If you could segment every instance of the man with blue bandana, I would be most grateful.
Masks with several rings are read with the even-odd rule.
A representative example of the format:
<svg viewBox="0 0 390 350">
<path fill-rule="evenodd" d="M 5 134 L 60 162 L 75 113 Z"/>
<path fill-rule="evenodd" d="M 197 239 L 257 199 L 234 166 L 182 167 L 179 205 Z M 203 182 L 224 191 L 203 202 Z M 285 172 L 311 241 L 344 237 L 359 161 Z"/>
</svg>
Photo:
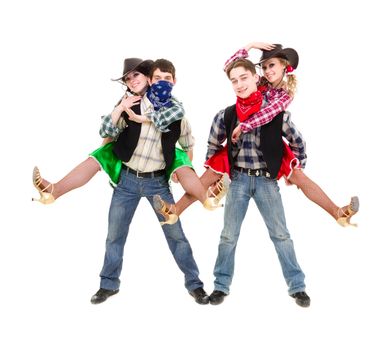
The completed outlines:
<svg viewBox="0 0 390 350">
<path fill-rule="evenodd" d="M 118 183 L 113 194 L 109 214 L 109 223 L 104 264 L 100 274 L 100 288 L 90 301 L 94 304 L 101 303 L 119 291 L 124 249 L 131 221 L 141 198 L 145 197 L 152 206 L 154 196 L 160 196 L 169 202 L 173 202 L 173 198 L 166 175 L 166 170 L 172 166 L 175 158 L 176 141 L 185 152 L 190 152 L 194 142 L 189 123 L 184 117 L 184 111 L 180 103 L 171 96 L 170 90 L 175 80 L 175 70 L 173 64 L 166 60 L 157 60 L 149 68 L 148 72 L 141 70 L 146 61 L 135 58 L 128 60 L 126 69 L 126 61 L 123 75 L 120 79 L 132 94 L 123 98 L 110 115 L 103 117 L 100 133 L 101 137 L 110 137 L 116 140 L 111 150 L 121 163 L 121 170 Z M 161 226 L 172 254 L 178 266 L 183 273 L 185 287 L 198 304 L 207 304 L 209 300 L 199 276 L 199 272 L 189 243 L 183 232 L 180 221 L 176 220 L 174 224 Z M 141 122 L 136 119 L 146 117 L 150 122 Z M 171 84 L 153 84 L 163 80 Z"/>
</svg>

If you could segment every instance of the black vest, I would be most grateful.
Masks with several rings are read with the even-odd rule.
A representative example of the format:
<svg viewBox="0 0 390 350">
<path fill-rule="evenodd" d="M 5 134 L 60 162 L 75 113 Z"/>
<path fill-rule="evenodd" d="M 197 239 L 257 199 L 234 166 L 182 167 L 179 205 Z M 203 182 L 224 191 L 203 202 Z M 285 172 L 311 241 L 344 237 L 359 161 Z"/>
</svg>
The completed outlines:
<svg viewBox="0 0 390 350">
<path fill-rule="evenodd" d="M 270 123 L 261 126 L 260 131 L 260 149 L 263 155 L 263 158 L 267 165 L 267 168 L 271 175 L 271 178 L 276 178 L 281 165 L 283 154 L 282 125 L 284 112 L 280 112 Z M 224 117 L 224 121 L 226 129 L 228 150 L 228 156 L 231 169 L 233 169 L 234 161 L 232 154 L 232 143 L 231 138 L 233 131 L 237 124 L 237 117 L 236 106 L 232 105 L 225 109 Z"/>
<path fill-rule="evenodd" d="M 138 143 L 141 130 L 141 124 L 130 120 L 124 111 L 121 116 L 123 117 L 126 122 L 127 126 L 122 132 L 114 144 L 113 151 L 116 156 L 121 160 L 125 162 L 129 161 Z M 167 170 L 171 165 L 175 156 L 175 145 L 181 134 L 181 120 L 178 120 L 169 125 L 170 132 L 161 133 L 161 143 L 163 154 Z M 131 108 L 136 114 L 141 114 L 140 105 L 136 105 Z"/>
</svg>

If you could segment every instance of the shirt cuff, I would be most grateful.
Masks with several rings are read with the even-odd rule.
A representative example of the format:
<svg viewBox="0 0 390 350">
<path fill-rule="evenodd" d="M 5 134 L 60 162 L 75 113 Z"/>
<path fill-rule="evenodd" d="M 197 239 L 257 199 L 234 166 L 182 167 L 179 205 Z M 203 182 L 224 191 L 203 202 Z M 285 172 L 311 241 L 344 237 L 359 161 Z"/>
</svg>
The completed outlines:
<svg viewBox="0 0 390 350">
<path fill-rule="evenodd" d="M 252 131 L 252 129 L 250 125 L 251 124 L 245 123 L 240 123 L 240 127 L 242 132 L 245 133 Z"/>
</svg>

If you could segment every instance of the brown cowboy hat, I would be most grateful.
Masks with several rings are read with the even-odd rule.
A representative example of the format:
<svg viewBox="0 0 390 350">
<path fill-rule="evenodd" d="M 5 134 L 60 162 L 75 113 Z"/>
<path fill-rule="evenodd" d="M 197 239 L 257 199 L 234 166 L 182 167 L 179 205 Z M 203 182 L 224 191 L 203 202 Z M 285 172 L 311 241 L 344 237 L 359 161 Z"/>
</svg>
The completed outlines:
<svg viewBox="0 0 390 350">
<path fill-rule="evenodd" d="M 121 80 L 124 81 L 125 76 L 130 73 L 130 72 L 135 71 L 139 72 L 146 76 L 149 76 L 150 71 L 153 64 L 153 60 L 143 60 L 139 58 L 126 58 L 124 61 L 123 73 L 122 76 L 116 79 L 110 79 L 113 81 L 117 81 Z"/>
<path fill-rule="evenodd" d="M 267 50 L 263 50 L 263 53 L 258 64 L 259 65 L 260 65 L 265 61 L 269 59 L 274 57 L 286 59 L 293 68 L 296 69 L 298 65 L 299 61 L 299 57 L 297 51 L 291 48 L 283 48 L 281 44 L 274 44 L 275 47 L 271 50 L 265 51 Z"/>
</svg>

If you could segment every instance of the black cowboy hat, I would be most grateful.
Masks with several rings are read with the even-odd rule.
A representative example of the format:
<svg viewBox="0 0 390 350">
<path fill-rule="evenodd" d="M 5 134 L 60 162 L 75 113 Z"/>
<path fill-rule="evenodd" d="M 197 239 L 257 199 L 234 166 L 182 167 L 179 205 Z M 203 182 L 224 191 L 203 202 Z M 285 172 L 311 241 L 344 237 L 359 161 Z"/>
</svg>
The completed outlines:
<svg viewBox="0 0 390 350">
<path fill-rule="evenodd" d="M 153 64 L 153 60 L 143 60 L 139 58 L 126 58 L 124 61 L 123 73 L 122 76 L 116 79 L 112 79 L 110 80 L 117 81 L 122 80 L 123 82 L 126 75 L 133 71 L 136 71 L 141 73 L 146 76 L 149 76 L 150 71 Z"/>
<path fill-rule="evenodd" d="M 291 48 L 283 48 L 281 44 L 274 44 L 275 47 L 273 49 L 268 51 L 264 50 L 259 62 L 258 65 L 260 65 L 265 61 L 269 59 L 274 57 L 286 59 L 293 68 L 296 69 L 298 65 L 299 61 L 299 57 L 297 51 Z"/>
</svg>

